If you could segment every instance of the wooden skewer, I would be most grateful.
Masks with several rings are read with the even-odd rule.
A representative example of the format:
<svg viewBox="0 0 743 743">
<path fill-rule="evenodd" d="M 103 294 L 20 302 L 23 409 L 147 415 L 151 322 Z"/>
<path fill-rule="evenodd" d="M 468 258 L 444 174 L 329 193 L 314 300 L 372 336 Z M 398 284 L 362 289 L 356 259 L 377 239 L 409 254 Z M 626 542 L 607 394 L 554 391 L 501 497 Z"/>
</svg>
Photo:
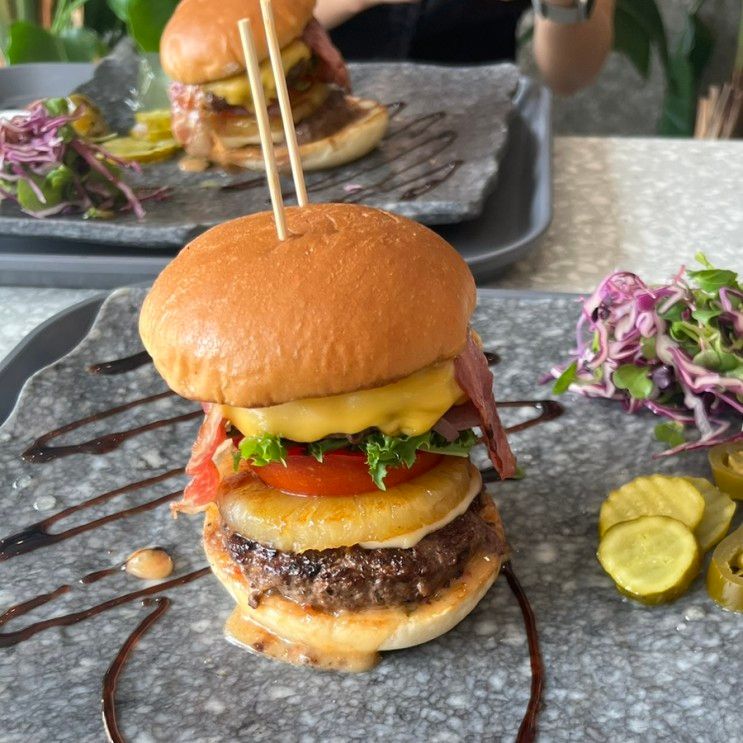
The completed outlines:
<svg viewBox="0 0 743 743">
<path fill-rule="evenodd" d="M 307 205 L 308 199 L 301 159 L 298 146 L 289 96 L 281 58 L 281 52 L 277 37 L 272 9 L 271 0 L 261 0 L 261 9 L 271 64 L 277 92 L 286 144 L 288 151 L 298 204 L 301 208 Z"/>
<path fill-rule="evenodd" d="M 243 18 L 238 23 L 241 39 L 260 137 L 262 150 L 278 238 L 283 241 L 287 238 L 287 231 L 283 200 L 279 175 L 273 144 L 269 120 L 254 40 L 249 19 Z"/>
</svg>

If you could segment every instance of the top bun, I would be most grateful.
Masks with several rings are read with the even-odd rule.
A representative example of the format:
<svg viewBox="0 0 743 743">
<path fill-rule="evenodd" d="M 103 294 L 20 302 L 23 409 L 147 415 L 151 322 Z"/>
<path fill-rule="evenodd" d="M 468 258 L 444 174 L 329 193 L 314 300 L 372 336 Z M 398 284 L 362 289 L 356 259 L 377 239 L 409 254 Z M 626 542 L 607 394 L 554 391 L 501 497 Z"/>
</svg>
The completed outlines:
<svg viewBox="0 0 743 743">
<path fill-rule="evenodd" d="M 163 31 L 160 43 L 160 57 L 162 66 L 167 75 L 176 81 L 187 84 L 202 84 L 235 75 L 246 69 L 237 22 L 244 17 L 250 19 L 259 62 L 268 57 L 259 0 L 181 0 Z M 312 17 L 315 0 L 278 0 L 272 4 L 279 46 L 283 47 L 300 36 Z"/>
<path fill-rule="evenodd" d="M 305 398 L 332 395 L 385 385 L 441 360 L 455 357 L 466 345 L 469 320 L 476 303 L 475 283 L 468 267 L 456 251 L 440 236 L 414 221 L 369 207 L 345 204 L 316 204 L 286 209 L 289 238 L 282 242 L 277 239 L 272 213 L 262 212 L 230 221 L 210 229 L 187 245 L 158 277 L 144 303 L 139 324 L 141 337 L 159 372 L 174 391 L 187 398 L 242 407 L 262 407 Z"/>
</svg>

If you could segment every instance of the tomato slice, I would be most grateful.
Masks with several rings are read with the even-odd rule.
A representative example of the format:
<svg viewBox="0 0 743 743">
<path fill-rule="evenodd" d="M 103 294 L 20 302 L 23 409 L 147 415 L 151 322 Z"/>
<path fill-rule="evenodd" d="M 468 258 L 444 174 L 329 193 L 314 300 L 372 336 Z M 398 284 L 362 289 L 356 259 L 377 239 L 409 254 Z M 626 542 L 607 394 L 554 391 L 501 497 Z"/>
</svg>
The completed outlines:
<svg viewBox="0 0 743 743">
<path fill-rule="evenodd" d="M 291 494 L 311 496 L 348 496 L 373 491 L 377 489 L 369 473 L 364 453 L 347 450 L 339 450 L 325 453 L 323 462 L 319 462 L 302 447 L 289 447 L 286 459 L 286 467 L 280 462 L 252 468 L 256 475 L 268 486 Z M 393 487 L 419 476 L 436 466 L 441 460 L 443 455 L 418 451 L 415 463 L 410 467 L 389 468 L 385 481 L 387 488 Z"/>
</svg>

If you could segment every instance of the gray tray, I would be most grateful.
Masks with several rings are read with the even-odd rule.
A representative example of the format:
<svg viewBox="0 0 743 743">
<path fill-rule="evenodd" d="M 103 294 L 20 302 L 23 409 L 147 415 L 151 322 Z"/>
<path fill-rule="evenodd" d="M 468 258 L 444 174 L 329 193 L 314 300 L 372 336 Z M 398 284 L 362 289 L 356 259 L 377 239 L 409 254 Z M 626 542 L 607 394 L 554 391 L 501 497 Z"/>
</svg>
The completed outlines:
<svg viewBox="0 0 743 743">
<path fill-rule="evenodd" d="M 651 460 L 653 416 L 628 416 L 617 406 L 568 396 L 564 418 L 511 438 L 527 478 L 493 487 L 514 552 L 514 565 L 536 611 L 547 674 L 544 705 L 539 724 L 541 739 L 552 741 L 705 741 L 727 743 L 740 737 L 740 704 L 735 694 L 723 692 L 743 674 L 741 618 L 719 610 L 708 598 L 701 579 L 675 604 L 652 608 L 640 607 L 620 597 L 595 560 L 597 510 L 607 490 L 634 476 L 652 471 L 706 474 L 704 453 L 659 462 Z M 168 592 L 173 606 L 137 646 L 121 677 L 116 701 L 126 740 L 238 741 L 314 740 L 513 740 L 528 697 L 529 663 L 519 610 L 501 579 L 472 615 L 448 635 L 422 647 L 387 655 L 376 670 L 355 678 L 291 668 L 246 655 L 221 640 L 221 627 L 232 603 L 216 580 L 207 578 Z M 0 391 L 5 395 L 9 362 L 22 377 L 64 350 L 62 343 L 51 356 L 43 346 L 57 333 L 71 345 L 84 334 L 84 342 L 68 356 L 29 379 L 17 408 L 0 431 L 0 461 L 6 486 L 0 509 L 3 534 L 39 518 L 32 505 L 42 496 L 57 499 L 56 510 L 119 484 L 177 466 L 187 454 L 196 424 L 162 429 L 126 443 L 120 451 L 97 457 L 79 455 L 42 465 L 22 464 L 17 452 L 46 429 L 163 388 L 149 367 L 112 379 L 90 376 L 84 366 L 138 350 L 134 320 L 143 292 L 124 290 L 113 295 L 98 313 L 96 297 L 54 318 L 16 350 L 0 370 Z M 0 651 L 0 685 L 5 691 L 0 717 L 3 741 L 54 740 L 60 743 L 102 740 L 99 705 L 101 677 L 128 634 L 149 610 L 132 603 L 75 626 L 43 632 L 22 644 Z M 150 542 L 170 547 L 180 575 L 202 565 L 198 518 L 171 519 L 162 507 L 3 564 L 0 610 L 115 562 L 129 550 Z M 502 354 L 495 381 L 501 400 L 547 396 L 536 380 L 574 342 L 575 298 L 484 291 L 474 320 L 486 344 Z M 79 587 L 8 625 L 7 629 L 97 603 L 139 586 L 121 574 L 89 587 Z M 136 499 L 85 512 L 85 521 L 136 503 Z M 117 423 L 126 429 L 143 422 L 145 411 L 136 411 Z"/>
<path fill-rule="evenodd" d="M 480 218 L 453 225 L 440 225 L 436 228 L 461 251 L 479 282 L 488 280 L 502 268 L 532 251 L 549 224 L 552 213 L 551 131 L 551 95 L 542 85 L 522 77 L 514 100 L 515 106 L 510 125 L 509 138 L 494 191 L 487 197 Z M 81 288 L 109 288 L 150 279 L 160 271 L 173 253 L 172 249 L 141 249 L 136 247 L 26 236 L 0 235 L 0 284 Z M 16 83 L 33 87 L 35 79 L 32 66 L 25 66 L 25 76 L 18 75 L 5 88 L 11 91 Z M 90 73 L 90 66 L 74 65 L 75 83 Z M 44 65 L 50 68 L 49 78 L 67 73 L 65 65 Z M 7 70 L 1 70 L 0 83 Z M 39 94 L 48 93 L 48 85 Z M 5 101 L 0 94 L 0 107 Z"/>
</svg>

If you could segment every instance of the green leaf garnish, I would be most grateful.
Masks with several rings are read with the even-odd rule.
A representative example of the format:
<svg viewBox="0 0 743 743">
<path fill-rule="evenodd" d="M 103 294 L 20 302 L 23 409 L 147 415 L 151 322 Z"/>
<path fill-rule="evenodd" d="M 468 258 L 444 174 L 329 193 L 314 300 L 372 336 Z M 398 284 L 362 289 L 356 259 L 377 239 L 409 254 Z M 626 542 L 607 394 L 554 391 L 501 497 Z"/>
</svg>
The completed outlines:
<svg viewBox="0 0 743 743">
<path fill-rule="evenodd" d="M 724 287 L 737 288 L 737 275 L 734 271 L 722 269 L 705 269 L 697 271 L 689 271 L 688 273 L 700 289 L 709 293 L 715 293 Z"/>
<path fill-rule="evenodd" d="M 647 399 L 651 394 L 653 390 L 653 383 L 648 374 L 648 368 L 637 366 L 633 364 L 625 364 L 618 367 L 612 376 L 612 381 L 617 388 L 625 390 L 635 399 Z"/>
<path fill-rule="evenodd" d="M 307 453 L 322 463 L 325 453 L 343 448 L 349 448 L 364 453 L 372 480 L 379 489 L 386 490 L 384 480 L 390 468 L 402 467 L 411 468 L 415 462 L 418 450 L 452 456 L 467 457 L 470 451 L 478 442 L 476 434 L 471 429 L 461 432 L 456 440 L 449 442 L 441 435 L 432 430 L 417 436 L 389 436 L 377 431 L 373 431 L 352 444 L 347 438 L 335 436 L 306 444 Z M 286 465 L 287 447 L 285 441 L 278 436 L 265 435 L 241 440 L 238 458 L 249 460 L 253 466 L 263 466 L 272 462 L 280 462 Z"/>
<path fill-rule="evenodd" d="M 684 427 L 681 423 L 673 421 L 666 421 L 656 425 L 654 431 L 656 439 L 661 442 L 666 443 L 672 448 L 687 443 L 684 434 Z"/>
<path fill-rule="evenodd" d="M 247 460 L 254 466 L 264 466 L 273 462 L 280 462 L 286 466 L 286 461 L 287 451 L 281 437 L 269 434 L 265 434 L 258 437 L 246 437 L 240 442 L 239 449 L 241 458 Z"/>
<path fill-rule="evenodd" d="M 577 361 L 573 361 L 560 375 L 556 380 L 553 386 L 552 390 L 555 395 L 560 395 L 566 392 L 577 377 Z"/>
<path fill-rule="evenodd" d="M 692 316 L 696 321 L 702 325 L 707 325 L 714 319 L 720 316 L 723 312 L 719 309 L 713 308 L 700 308 L 692 311 Z"/>
<path fill-rule="evenodd" d="M 327 438 L 314 442 L 312 442 L 307 445 L 308 453 L 316 459 L 317 461 L 322 463 L 326 452 L 348 447 L 349 443 L 346 438 Z"/>
</svg>

